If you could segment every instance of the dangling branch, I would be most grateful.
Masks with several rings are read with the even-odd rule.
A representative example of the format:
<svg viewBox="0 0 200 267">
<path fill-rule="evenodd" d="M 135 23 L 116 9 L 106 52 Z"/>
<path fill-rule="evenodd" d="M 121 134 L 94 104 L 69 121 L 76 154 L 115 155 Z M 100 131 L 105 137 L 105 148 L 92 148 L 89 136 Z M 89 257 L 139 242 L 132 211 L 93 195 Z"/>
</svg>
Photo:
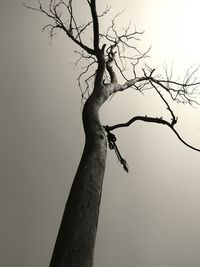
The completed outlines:
<svg viewBox="0 0 200 267">
<path fill-rule="evenodd" d="M 125 159 L 122 157 L 116 144 L 116 140 L 117 140 L 115 135 L 111 133 L 110 134 L 109 126 L 104 126 L 105 131 L 106 129 L 107 135 L 107 136 L 109 147 L 111 150 L 114 149 L 117 157 L 119 161 L 123 166 L 124 170 L 128 173 L 129 169 L 128 170 L 128 165 Z"/>
</svg>

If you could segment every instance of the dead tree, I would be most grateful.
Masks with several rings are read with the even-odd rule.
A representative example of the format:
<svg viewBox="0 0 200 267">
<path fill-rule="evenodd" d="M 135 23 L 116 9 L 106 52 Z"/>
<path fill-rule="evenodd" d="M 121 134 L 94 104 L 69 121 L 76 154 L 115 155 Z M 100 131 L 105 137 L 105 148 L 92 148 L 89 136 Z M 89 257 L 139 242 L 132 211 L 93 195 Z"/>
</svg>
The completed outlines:
<svg viewBox="0 0 200 267">
<path fill-rule="evenodd" d="M 156 69 L 148 67 L 145 63 L 145 59 L 148 55 L 149 49 L 142 53 L 136 46 L 143 32 L 137 31 L 136 27 L 132 30 L 129 24 L 126 28 L 117 30 L 116 23 L 120 13 L 111 20 L 111 24 L 104 33 L 100 32 L 99 22 L 102 16 L 106 16 L 109 11 L 108 6 L 103 13 L 98 14 L 96 6 L 96 0 L 85 0 L 91 13 L 91 18 L 84 24 L 79 24 L 78 19 L 74 15 L 73 4 L 73 0 L 49 0 L 47 6 L 39 0 L 37 0 L 37 6 L 33 7 L 26 5 L 29 9 L 34 10 L 43 14 L 49 19 L 49 24 L 45 25 L 43 29 L 48 29 L 51 38 L 56 31 L 62 31 L 82 51 L 75 51 L 79 56 L 78 61 L 85 60 L 86 64 L 84 70 L 78 78 L 83 103 L 82 118 L 85 135 L 85 144 L 81 160 L 77 170 L 65 208 L 64 213 L 51 260 L 50 267 L 91 267 L 93 264 L 93 258 L 101 197 L 104 172 L 106 164 L 107 142 L 110 149 L 114 149 L 119 160 L 127 172 L 129 170 L 125 160 L 121 155 L 117 147 L 115 135 L 111 131 L 120 127 L 126 127 L 137 120 L 148 122 L 156 123 L 168 126 L 184 144 L 195 150 L 200 151 L 196 148 L 191 146 L 183 140 L 175 128 L 178 119 L 175 114 L 170 105 L 171 102 L 184 103 L 191 105 L 197 103 L 196 98 L 197 88 L 200 83 L 196 80 L 195 75 L 198 69 L 188 70 L 185 76 L 181 82 L 172 79 L 172 76 L 167 74 L 166 71 L 164 75 L 156 74 Z M 145 116 L 137 116 L 131 119 L 126 123 L 122 123 L 112 126 L 103 126 L 99 119 L 99 111 L 104 102 L 114 94 L 120 91 L 124 91 L 129 88 L 131 88 L 145 94 L 145 90 L 154 90 L 158 95 L 163 103 L 163 107 L 168 110 L 170 119 L 165 119 L 159 116 L 155 117 Z M 83 41 L 83 35 L 90 27 L 94 36 L 91 36 L 92 42 L 90 46 Z M 125 82 L 117 82 L 119 78 Z"/>
</svg>

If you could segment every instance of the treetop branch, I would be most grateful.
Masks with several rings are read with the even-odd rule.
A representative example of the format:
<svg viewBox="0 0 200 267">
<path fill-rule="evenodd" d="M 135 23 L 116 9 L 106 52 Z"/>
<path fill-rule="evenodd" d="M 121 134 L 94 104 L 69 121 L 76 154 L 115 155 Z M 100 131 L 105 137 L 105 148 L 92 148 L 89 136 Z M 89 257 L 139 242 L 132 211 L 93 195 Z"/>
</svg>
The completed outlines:
<svg viewBox="0 0 200 267">
<path fill-rule="evenodd" d="M 97 12 L 96 7 L 96 0 L 91 0 L 90 2 L 88 1 L 90 8 L 93 21 L 93 37 L 94 49 L 98 54 L 99 50 L 99 24 Z"/>
<path fill-rule="evenodd" d="M 45 26 L 44 25 L 43 30 L 48 29 L 52 38 L 56 29 L 61 30 L 75 43 L 86 52 L 88 56 L 83 55 L 82 58 L 87 59 L 88 63 L 85 67 L 83 71 L 79 76 L 78 80 L 79 88 L 83 82 L 85 90 L 81 90 L 83 96 L 84 92 L 88 92 L 88 85 L 89 77 L 94 80 L 96 85 L 100 85 L 113 84 L 109 88 L 110 94 L 125 90 L 129 88 L 134 88 L 142 93 L 146 90 L 153 88 L 157 91 L 160 96 L 165 103 L 172 116 L 172 120 L 175 124 L 175 119 L 169 105 L 165 100 L 162 91 L 164 91 L 174 100 L 178 103 L 198 104 L 195 97 L 200 82 L 196 80 L 195 75 L 200 67 L 193 69 L 188 69 L 182 82 L 172 80 L 172 72 L 169 76 L 166 70 L 166 78 L 157 77 L 154 75 L 155 70 L 148 67 L 143 68 L 143 76 L 138 73 L 137 69 L 142 61 L 147 58 L 150 48 L 142 53 L 136 46 L 137 41 L 139 41 L 143 31 L 137 31 L 136 26 L 132 32 L 130 23 L 126 26 L 117 31 L 117 20 L 124 11 L 120 12 L 111 19 L 111 24 L 104 33 L 100 33 L 99 28 L 99 17 L 102 17 L 109 12 L 110 8 L 107 7 L 101 14 L 97 14 L 96 0 L 88 0 L 86 1 L 90 9 L 92 19 L 81 25 L 77 21 L 74 12 L 73 0 L 49 0 L 47 5 L 41 0 L 37 0 L 39 6 L 33 7 L 24 4 L 27 8 L 44 14 L 52 21 Z M 93 25 L 93 46 L 90 47 L 83 42 L 83 33 Z M 117 76 L 119 73 L 124 80 L 124 83 L 118 84 Z M 100 49 L 100 38 L 103 45 Z M 93 65 L 97 69 L 93 70 Z M 92 75 L 90 72 L 92 69 Z"/>
</svg>

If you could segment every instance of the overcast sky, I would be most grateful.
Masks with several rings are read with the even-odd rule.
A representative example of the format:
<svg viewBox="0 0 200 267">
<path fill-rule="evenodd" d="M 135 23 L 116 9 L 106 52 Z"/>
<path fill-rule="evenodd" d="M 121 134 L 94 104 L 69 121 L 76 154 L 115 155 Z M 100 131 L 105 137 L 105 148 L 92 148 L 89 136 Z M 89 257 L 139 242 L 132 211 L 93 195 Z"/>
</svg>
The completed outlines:
<svg viewBox="0 0 200 267">
<path fill-rule="evenodd" d="M 42 33 L 41 29 L 45 24 L 45 18 L 24 8 L 21 1 L 7 0 L 0 0 L 0 25 L 1 39 L 0 43 L 1 137 L 1 149 L 0 208 L 1 212 L 0 235 L 0 267 L 41 267 L 48 266 L 67 197 L 81 154 L 84 143 L 84 137 L 81 122 L 81 98 L 76 79 L 79 72 L 71 63 L 75 61 L 73 50 L 77 48 L 62 34 L 55 37 L 53 41 L 49 42 L 47 33 Z M 131 171 L 126 175 L 112 151 L 108 151 L 108 158 L 103 190 L 96 246 L 94 267 L 108 266 L 113 267 L 200 267 L 200 153 L 191 150 L 182 144 L 167 127 L 138 122 L 130 127 L 115 131 L 118 145 L 122 154 L 128 162 Z M 184 76 L 184 70 L 200 61 L 200 48 L 199 29 L 200 21 L 198 1 L 192 0 L 142 0 L 110 1 L 103 0 L 99 6 L 102 11 L 106 4 L 113 6 L 113 14 L 126 7 L 125 14 L 120 23 L 124 25 L 130 20 L 141 30 L 146 30 L 140 47 L 152 46 L 150 63 L 153 68 L 174 65 L 174 77 Z M 135 115 L 143 115 L 168 116 L 160 100 L 149 94 L 145 96 L 129 90 L 116 96 L 102 108 L 101 119 L 103 124 L 113 124 L 126 121 Z M 174 110 L 180 118 L 176 128 L 184 139 L 191 144 L 200 148 L 200 108 L 192 108 L 188 106 L 174 105 Z M 109 20 L 108 18 L 103 21 L 103 28 Z M 87 14 L 85 9 L 81 8 L 82 15 Z"/>
</svg>

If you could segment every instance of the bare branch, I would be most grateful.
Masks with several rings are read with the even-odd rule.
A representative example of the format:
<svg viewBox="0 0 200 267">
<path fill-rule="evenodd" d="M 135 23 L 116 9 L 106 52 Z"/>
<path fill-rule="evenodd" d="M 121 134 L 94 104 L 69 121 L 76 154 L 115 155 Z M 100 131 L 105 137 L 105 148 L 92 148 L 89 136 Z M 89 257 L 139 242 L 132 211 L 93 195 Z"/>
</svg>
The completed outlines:
<svg viewBox="0 0 200 267">
<path fill-rule="evenodd" d="M 193 150 L 200 152 L 200 149 L 196 148 L 197 147 L 192 146 L 185 141 L 183 139 L 179 134 L 174 128 L 172 124 L 165 120 L 161 118 L 150 117 L 146 116 L 135 116 L 127 122 L 126 123 L 122 123 L 111 126 L 104 126 L 110 131 L 111 131 L 118 128 L 127 127 L 131 125 L 133 123 L 137 121 L 151 122 L 154 123 L 165 125 L 169 127 L 176 135 L 181 142 L 188 147 Z"/>
<path fill-rule="evenodd" d="M 48 23 L 48 28 L 51 27 L 50 34 L 51 36 L 55 29 L 60 29 L 75 43 L 83 49 L 89 54 L 90 54 L 94 55 L 95 53 L 94 49 L 91 48 L 84 44 L 81 39 L 81 35 L 82 31 L 80 30 L 80 26 L 77 25 L 76 20 L 73 14 L 72 1 L 73 0 L 69 0 L 67 5 L 63 0 L 59 0 L 58 2 L 51 0 L 50 0 L 49 5 L 49 10 L 44 9 L 40 0 L 38 0 L 38 7 L 32 7 L 25 4 L 24 5 L 25 7 L 34 11 L 39 12 L 45 14 L 48 18 L 52 20 L 52 23 Z M 59 8 L 62 9 L 60 8 L 64 7 L 67 9 L 69 17 L 69 23 L 68 25 L 63 21 Z M 47 28 L 47 27 L 42 27 L 44 28 L 42 29 Z"/>
<path fill-rule="evenodd" d="M 107 52 L 107 59 L 110 64 L 111 60 L 111 55 L 115 47 L 115 57 L 112 61 L 112 65 L 116 67 L 119 71 L 124 80 L 127 81 L 129 80 L 127 75 L 125 74 L 131 71 L 129 70 L 132 68 L 132 64 L 136 65 L 140 63 L 141 60 L 146 58 L 148 55 L 150 48 L 147 51 L 143 52 L 139 51 L 139 50 L 136 46 L 136 42 L 141 39 L 138 37 L 144 33 L 142 32 L 137 31 L 135 26 L 134 32 L 130 30 L 131 23 L 126 27 L 122 27 L 120 31 L 116 29 L 116 22 L 117 18 L 125 11 L 121 11 L 113 18 L 111 22 L 111 26 L 107 29 L 106 33 L 100 33 L 101 38 L 108 44 L 106 52 Z"/>
<path fill-rule="evenodd" d="M 154 84 L 150 81 L 150 83 L 152 86 L 156 91 L 159 95 L 167 107 L 167 109 L 170 113 L 172 118 L 170 119 L 172 120 L 171 125 L 173 126 L 177 123 L 177 119 L 179 118 L 175 117 L 174 113 L 171 108 L 169 104 L 161 93 Z"/>
<path fill-rule="evenodd" d="M 115 62 L 115 58 L 116 52 L 114 50 L 117 45 L 117 42 L 112 45 L 111 45 L 107 51 L 108 55 L 108 59 L 106 63 L 106 68 L 109 74 L 110 78 L 110 82 L 113 83 L 117 83 L 117 77 L 115 72 L 113 68 L 113 63 Z"/>
<path fill-rule="evenodd" d="M 164 79 L 154 76 L 153 76 L 155 69 L 151 70 L 150 68 L 147 68 L 147 73 L 145 69 L 143 69 L 144 76 L 138 76 L 136 72 L 135 65 L 133 65 L 133 68 L 134 78 L 126 81 L 125 83 L 116 87 L 115 88 L 115 92 L 118 91 L 122 91 L 127 89 L 133 86 L 137 88 L 141 86 L 147 88 L 145 87 L 149 85 L 148 84 L 152 87 L 156 85 L 157 86 L 158 86 L 163 90 L 168 93 L 172 100 L 174 100 L 178 103 L 191 104 L 189 105 L 195 104 L 199 105 L 195 98 L 195 95 L 199 94 L 198 88 L 200 87 L 200 81 L 197 81 L 193 76 L 193 75 L 197 70 L 194 72 L 187 74 L 187 77 L 189 77 L 186 82 L 184 80 L 183 83 L 167 79 L 169 78 Z"/>
<path fill-rule="evenodd" d="M 97 53 L 99 50 L 99 24 L 97 12 L 96 7 L 96 0 L 90 0 L 92 1 L 88 1 L 88 3 L 90 7 L 93 23 L 93 39 L 94 49 Z"/>
</svg>

